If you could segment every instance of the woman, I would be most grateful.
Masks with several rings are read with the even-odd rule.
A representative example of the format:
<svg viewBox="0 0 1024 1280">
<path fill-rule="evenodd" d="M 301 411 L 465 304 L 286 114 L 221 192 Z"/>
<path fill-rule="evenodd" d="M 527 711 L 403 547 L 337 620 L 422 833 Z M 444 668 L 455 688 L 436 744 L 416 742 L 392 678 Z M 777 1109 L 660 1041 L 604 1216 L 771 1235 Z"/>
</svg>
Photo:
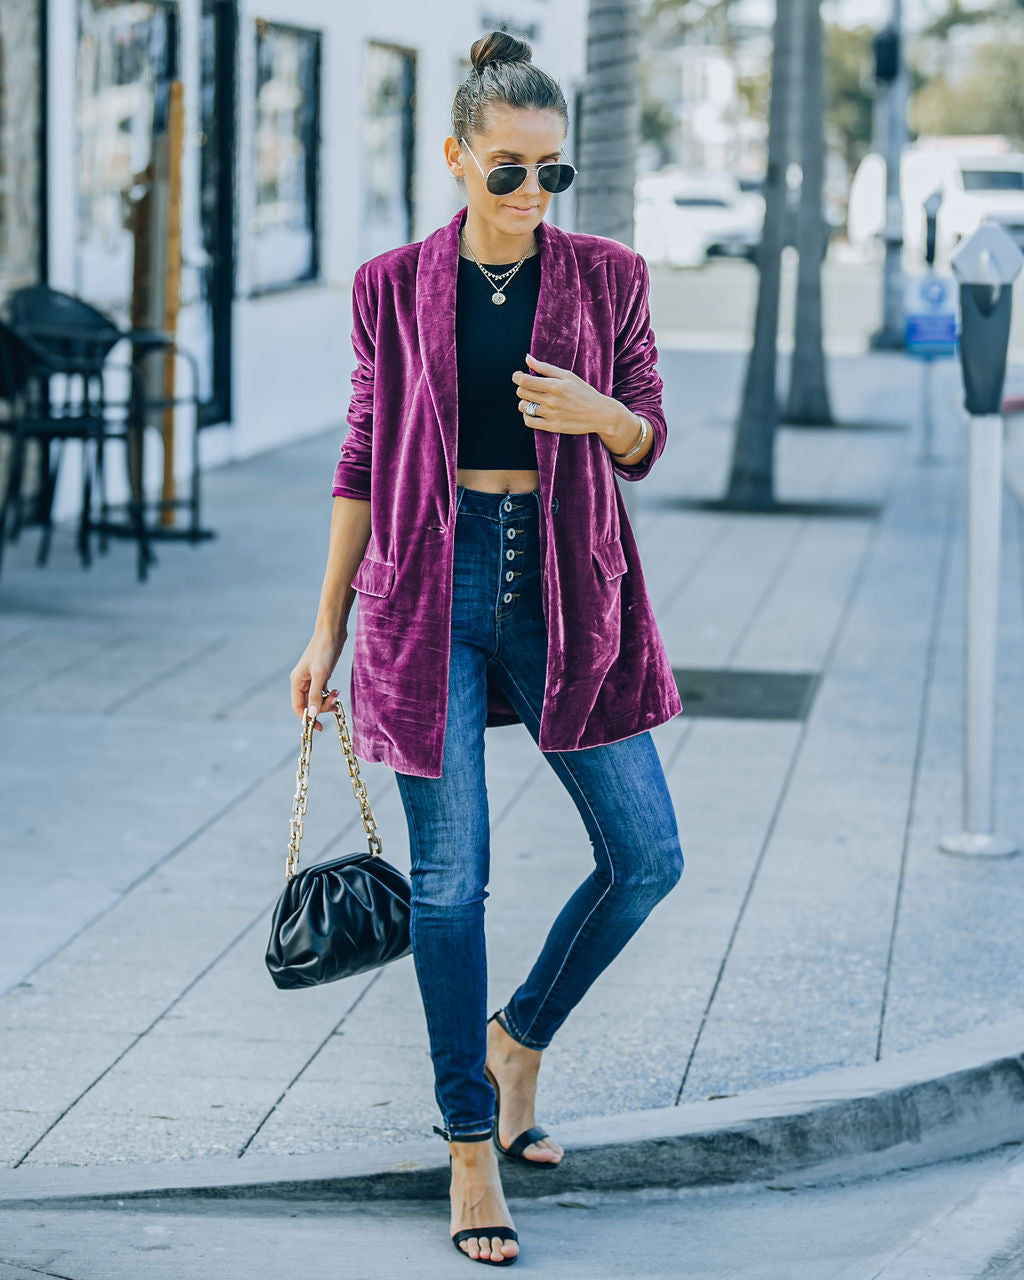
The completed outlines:
<svg viewBox="0 0 1024 1280">
<path fill-rule="evenodd" d="M 468 200 L 447 226 L 360 265 L 353 286 L 355 370 L 346 437 L 337 468 L 328 559 L 313 638 L 290 676 L 294 711 L 329 712 L 338 700 L 327 684 L 344 646 L 351 604 L 359 593 L 351 689 L 353 743 L 358 756 L 393 767 L 410 829 L 413 960 L 425 1009 L 438 1103 L 451 1156 L 451 1229 L 456 1247 L 474 1261 L 507 1266 L 520 1251 L 490 1138 L 505 1155 L 542 1168 L 559 1163 L 564 1149 L 535 1124 L 534 1104 L 541 1054 L 576 1003 L 681 875 L 682 861 L 674 811 L 649 729 L 683 710 L 649 601 L 616 475 L 633 480 L 646 474 L 664 448 L 666 429 L 649 318 L 647 265 L 631 248 L 606 237 L 567 233 L 543 220 L 552 194 L 569 186 L 576 170 L 560 159 L 569 120 L 558 83 L 530 63 L 531 47 L 506 33 L 494 31 L 471 46 L 473 70 L 456 92 L 445 158 Z M 502 1009 L 487 1019 L 484 908 L 489 867 L 488 814 L 483 765 L 484 726 L 522 721 L 580 810 L 594 848 L 595 868 L 562 909 L 530 974 Z"/>
</svg>

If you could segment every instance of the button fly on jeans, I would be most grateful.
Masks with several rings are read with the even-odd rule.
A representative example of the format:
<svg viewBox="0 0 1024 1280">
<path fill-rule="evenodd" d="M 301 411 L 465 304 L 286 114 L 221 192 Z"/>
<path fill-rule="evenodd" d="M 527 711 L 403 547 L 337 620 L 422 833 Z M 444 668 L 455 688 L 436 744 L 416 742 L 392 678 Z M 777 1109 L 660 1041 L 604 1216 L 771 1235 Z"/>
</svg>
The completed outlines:
<svg viewBox="0 0 1024 1280">
<path fill-rule="evenodd" d="M 503 597 L 503 603 L 510 603 L 513 598 L 512 593 L 506 592 Z"/>
<path fill-rule="evenodd" d="M 503 505 L 503 509 L 507 512 L 509 512 L 512 510 L 512 506 L 511 501 L 507 500 Z"/>
<path fill-rule="evenodd" d="M 509 529 L 507 532 L 507 536 L 510 540 L 515 538 L 516 534 L 516 529 Z"/>
<path fill-rule="evenodd" d="M 510 549 L 505 552 L 506 559 L 511 560 L 514 558 L 515 552 Z"/>
<path fill-rule="evenodd" d="M 513 571 L 509 570 L 505 574 L 506 581 L 512 581 L 515 575 Z"/>
</svg>

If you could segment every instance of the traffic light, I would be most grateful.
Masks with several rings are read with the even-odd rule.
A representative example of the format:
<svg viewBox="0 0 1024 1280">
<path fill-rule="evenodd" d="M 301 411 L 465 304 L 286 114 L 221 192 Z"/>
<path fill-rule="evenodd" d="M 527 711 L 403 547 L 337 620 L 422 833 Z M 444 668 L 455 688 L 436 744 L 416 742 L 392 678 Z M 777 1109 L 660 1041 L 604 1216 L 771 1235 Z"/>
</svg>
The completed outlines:
<svg viewBox="0 0 1024 1280">
<path fill-rule="evenodd" d="M 897 30 L 890 26 L 877 33 L 872 41 L 875 59 L 875 78 L 877 82 L 885 84 L 891 83 L 898 75 L 900 63 L 900 37 Z"/>
</svg>

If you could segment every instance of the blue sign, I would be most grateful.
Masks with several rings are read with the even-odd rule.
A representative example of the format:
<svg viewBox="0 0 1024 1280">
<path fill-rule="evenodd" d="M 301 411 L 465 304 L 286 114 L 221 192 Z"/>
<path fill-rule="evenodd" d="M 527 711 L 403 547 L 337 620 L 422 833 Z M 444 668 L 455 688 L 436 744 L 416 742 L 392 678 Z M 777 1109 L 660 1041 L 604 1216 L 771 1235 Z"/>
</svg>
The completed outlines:
<svg viewBox="0 0 1024 1280">
<path fill-rule="evenodd" d="M 906 281 L 905 296 L 905 347 L 912 356 L 931 359 L 956 355 L 958 332 L 957 296 L 953 278 L 930 274 L 923 277 L 911 278 Z"/>
</svg>

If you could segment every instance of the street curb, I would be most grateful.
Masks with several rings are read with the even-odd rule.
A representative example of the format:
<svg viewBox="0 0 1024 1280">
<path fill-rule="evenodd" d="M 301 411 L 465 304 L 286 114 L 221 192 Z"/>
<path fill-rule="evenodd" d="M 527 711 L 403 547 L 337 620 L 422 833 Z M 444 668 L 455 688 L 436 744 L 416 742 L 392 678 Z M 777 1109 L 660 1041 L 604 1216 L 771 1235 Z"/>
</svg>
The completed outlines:
<svg viewBox="0 0 1024 1280">
<path fill-rule="evenodd" d="M 567 1153 L 559 1167 L 533 1169 L 502 1160 L 502 1184 L 508 1196 L 537 1196 L 568 1191 L 703 1186 L 799 1177 L 803 1180 L 876 1174 L 973 1154 L 1024 1140 L 1024 1014 L 872 1063 L 820 1074 L 723 1099 L 568 1122 L 557 1126 Z M 373 1149 L 360 1148 L 315 1155 L 90 1167 L 32 1167 L 0 1171 L 0 1205 L 193 1197 L 248 1199 L 266 1197 L 312 1200 L 441 1199 L 448 1194 L 447 1146 L 436 1139 Z"/>
</svg>

